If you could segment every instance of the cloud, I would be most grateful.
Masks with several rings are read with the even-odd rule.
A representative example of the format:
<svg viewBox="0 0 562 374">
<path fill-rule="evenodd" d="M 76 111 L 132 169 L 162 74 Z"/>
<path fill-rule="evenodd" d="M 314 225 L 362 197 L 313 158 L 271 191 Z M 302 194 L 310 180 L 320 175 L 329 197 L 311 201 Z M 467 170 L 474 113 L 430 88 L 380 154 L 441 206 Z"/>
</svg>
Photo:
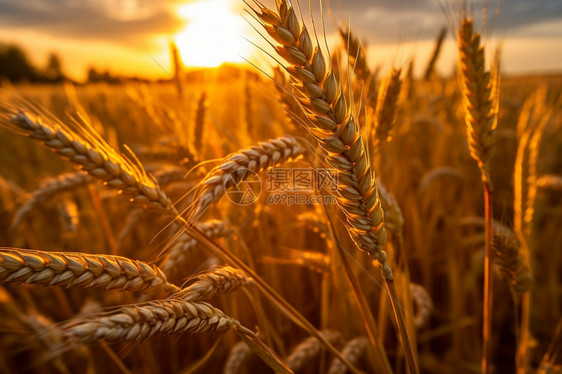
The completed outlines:
<svg viewBox="0 0 562 374">
<path fill-rule="evenodd" d="M 21 27 L 38 30 L 49 35 L 68 37 L 79 39 L 109 40 L 118 43 L 139 45 L 146 42 L 146 36 L 157 34 L 171 34 L 178 31 L 185 22 L 175 17 L 167 5 L 160 2 L 154 2 L 133 0 L 129 1 L 106 1 L 40 0 L 29 0 L 25 1 L 9 0 L 0 0 L 0 21 L 4 27 L 8 26 L 16 28 Z"/>
<path fill-rule="evenodd" d="M 347 21 L 350 16 L 352 28 L 356 30 L 357 34 L 373 43 L 396 43 L 400 37 L 405 38 L 426 40 L 434 38 L 441 27 L 447 25 L 447 18 L 439 5 L 439 0 L 356 0 L 338 1 L 331 0 L 331 4 L 336 17 Z M 523 35 L 530 27 L 558 20 L 562 21 L 562 1 L 558 0 L 503 0 L 499 14 L 493 26 L 497 33 L 502 34 L 507 31 L 511 35 Z M 482 0 L 476 0 L 474 6 L 476 19 L 481 19 L 481 10 L 486 2 Z M 489 18 L 493 17 L 498 1 L 488 1 L 488 8 Z M 460 12 L 460 2 L 456 3 L 452 2 L 459 6 L 455 9 Z M 552 33 L 556 32 L 553 28 Z"/>
</svg>

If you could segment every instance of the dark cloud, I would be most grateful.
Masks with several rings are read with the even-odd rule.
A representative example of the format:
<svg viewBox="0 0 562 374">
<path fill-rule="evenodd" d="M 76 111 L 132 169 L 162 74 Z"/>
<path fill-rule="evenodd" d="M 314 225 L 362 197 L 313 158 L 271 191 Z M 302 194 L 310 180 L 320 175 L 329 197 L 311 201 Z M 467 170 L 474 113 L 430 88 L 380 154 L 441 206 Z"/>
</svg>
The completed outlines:
<svg viewBox="0 0 562 374">
<path fill-rule="evenodd" d="M 447 18 L 439 4 L 439 0 L 343 0 L 339 1 L 331 0 L 331 5 L 336 17 L 347 20 L 351 15 L 351 25 L 361 36 L 373 43 L 395 43 L 399 38 L 414 39 L 432 39 L 443 25 L 447 25 Z M 562 0 L 503 0 L 499 14 L 494 25 L 494 30 L 501 34 L 506 31 L 511 35 L 518 35 L 525 33 L 525 27 L 551 21 L 558 20 L 562 21 Z M 474 5 L 475 15 L 479 18 L 484 2 L 476 0 Z M 492 17 L 497 5 L 497 1 L 491 0 L 488 4 L 489 17 Z M 453 0 L 452 3 L 460 10 L 460 1 Z M 447 4 L 444 0 L 440 4 Z"/>
<path fill-rule="evenodd" d="M 139 16 L 124 18 L 110 12 L 98 2 L 90 1 L 56 0 L 30 0 L 26 1 L 10 0 L 0 0 L 0 22 L 4 26 L 31 28 L 52 35 L 83 39 L 111 40 L 119 43 L 134 44 L 146 42 L 145 37 L 150 34 L 160 33 L 169 34 L 176 32 L 183 25 L 183 21 L 179 20 L 162 6 L 156 7 L 152 5 L 159 2 L 139 1 L 135 12 Z M 123 3 L 115 0 L 115 4 Z"/>
</svg>

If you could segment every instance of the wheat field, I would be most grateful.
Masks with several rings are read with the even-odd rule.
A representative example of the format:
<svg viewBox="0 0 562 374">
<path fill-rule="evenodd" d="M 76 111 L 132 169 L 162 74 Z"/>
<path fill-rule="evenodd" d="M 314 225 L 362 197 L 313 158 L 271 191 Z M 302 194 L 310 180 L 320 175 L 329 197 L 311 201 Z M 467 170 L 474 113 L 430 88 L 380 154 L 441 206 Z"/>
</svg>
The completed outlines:
<svg viewBox="0 0 562 374">
<path fill-rule="evenodd" d="M 305 27 L 290 1 L 279 0 L 271 10 L 256 2 L 247 6 L 276 55 L 269 74 L 248 66 L 227 66 L 186 73 L 177 67 L 174 81 L 38 85 L 3 85 L 0 100 L 0 372 L 9 373 L 407 373 L 562 373 L 562 130 L 562 76 L 502 76 L 500 54 L 485 53 L 487 46 L 469 15 L 460 18 L 453 36 L 444 29 L 437 37 L 434 54 L 429 61 L 410 60 L 382 73 L 367 57 L 359 36 L 342 26 L 340 41 L 328 51 L 318 35 Z M 458 45 L 457 75 L 446 77 L 434 68 L 445 37 L 456 38 Z M 425 65 L 423 77 L 413 76 L 413 64 Z"/>
</svg>

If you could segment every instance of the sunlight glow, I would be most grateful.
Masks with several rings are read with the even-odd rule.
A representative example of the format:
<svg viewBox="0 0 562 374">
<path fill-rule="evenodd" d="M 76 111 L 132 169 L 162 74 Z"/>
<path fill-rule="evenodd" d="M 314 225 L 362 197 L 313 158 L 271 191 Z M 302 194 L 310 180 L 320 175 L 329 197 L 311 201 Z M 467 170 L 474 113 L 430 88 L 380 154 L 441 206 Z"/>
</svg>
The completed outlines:
<svg viewBox="0 0 562 374">
<path fill-rule="evenodd" d="M 248 44 L 242 37 L 245 21 L 241 16 L 233 13 L 227 0 L 205 0 L 181 6 L 177 11 L 178 15 L 188 21 L 186 28 L 174 38 L 185 66 L 215 67 L 227 62 L 235 63 L 242 62 L 249 49 Z"/>
</svg>

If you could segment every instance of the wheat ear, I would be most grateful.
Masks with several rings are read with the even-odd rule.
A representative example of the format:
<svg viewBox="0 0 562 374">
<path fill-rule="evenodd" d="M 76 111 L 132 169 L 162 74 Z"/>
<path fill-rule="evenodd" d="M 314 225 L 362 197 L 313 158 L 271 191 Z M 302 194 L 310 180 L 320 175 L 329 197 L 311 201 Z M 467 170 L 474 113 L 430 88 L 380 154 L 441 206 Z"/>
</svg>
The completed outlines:
<svg viewBox="0 0 562 374">
<path fill-rule="evenodd" d="M 482 179 L 485 183 L 489 183 L 489 165 L 495 149 L 495 133 L 497 125 L 499 97 L 499 74 L 496 70 L 493 75 L 485 70 L 484 49 L 480 44 L 480 34 L 473 31 L 473 20 L 464 17 L 458 33 L 459 65 L 459 77 L 464 110 L 467 135 L 471 156 L 477 161 L 482 175 Z"/>
<path fill-rule="evenodd" d="M 484 54 L 484 49 L 480 44 L 480 34 L 473 31 L 473 21 L 464 16 L 458 33 L 459 65 L 459 77 L 467 131 L 467 136 L 471 155 L 479 165 L 484 190 L 486 225 L 486 242 L 484 279 L 483 338 L 482 372 L 486 374 L 490 372 L 490 368 L 492 356 L 491 343 L 493 304 L 493 281 L 492 272 L 493 260 L 491 246 L 493 233 L 492 212 L 492 187 L 490 177 L 490 163 L 495 147 L 495 131 L 497 126 L 499 99 L 499 56 L 497 56 L 493 77 L 485 71 Z"/>
<path fill-rule="evenodd" d="M 228 294 L 241 287 L 247 286 L 253 283 L 253 280 L 242 271 L 228 266 L 222 267 L 214 267 L 209 271 L 193 277 L 196 281 L 172 297 L 190 301 L 199 301 L 208 300 L 218 295 Z"/>
<path fill-rule="evenodd" d="M 243 340 L 235 344 L 230 351 L 226 360 L 222 373 L 225 374 L 239 374 L 241 371 L 244 364 L 250 356 L 251 351 L 247 344 Z"/>
<path fill-rule="evenodd" d="M 65 198 L 57 206 L 62 228 L 62 232 L 65 234 L 73 234 L 77 231 L 80 221 L 79 209 L 76 203 L 73 199 L 69 198 Z"/>
<path fill-rule="evenodd" d="M 322 346 L 316 337 L 308 337 L 296 346 L 286 359 L 286 363 L 293 371 L 297 371 L 301 369 L 308 363 L 312 361 L 321 351 Z M 335 344 L 341 339 L 340 333 L 328 330 L 325 330 L 320 332 L 330 343 Z"/>
<path fill-rule="evenodd" d="M 71 173 L 66 173 L 44 181 L 31 195 L 18 210 L 15 215 L 12 226 L 14 228 L 18 227 L 25 218 L 37 208 L 53 197 L 65 191 L 71 191 L 78 187 L 86 185 L 93 181 L 92 177 L 82 172 L 73 172 Z"/>
<path fill-rule="evenodd" d="M 410 290 L 412 298 L 417 310 L 414 316 L 414 326 L 418 329 L 424 326 L 428 322 L 430 317 L 433 310 L 433 303 L 430 295 L 426 289 L 422 286 L 418 284 L 414 283 L 410 283 Z"/>
<path fill-rule="evenodd" d="M 441 52 L 442 46 L 447 34 L 447 27 L 442 27 L 436 39 L 435 44 L 434 50 L 428 63 L 424 74 L 424 78 L 427 82 L 434 74 L 436 62 Z"/>
<path fill-rule="evenodd" d="M 358 337 L 347 342 L 342 350 L 342 355 L 348 359 L 351 362 L 355 364 L 358 362 L 361 356 L 364 352 L 368 344 L 368 340 L 363 337 Z M 335 358 L 331 363 L 328 369 L 327 374 L 344 374 L 348 371 L 346 367 L 339 359 Z"/>
<path fill-rule="evenodd" d="M 538 178 L 536 182 L 537 189 L 547 191 L 558 192 L 562 191 L 562 176 L 557 175 L 553 175 L 547 174 L 549 175 L 544 175 Z"/>
<path fill-rule="evenodd" d="M 502 276 L 510 288 L 514 296 L 520 296 L 524 293 L 530 290 L 533 283 L 533 278 L 526 257 L 522 252 L 522 248 L 516 235 L 513 231 L 498 221 L 494 221 L 493 230 L 494 228 L 494 234 L 492 243 L 494 251 L 494 258 Z"/>
<path fill-rule="evenodd" d="M 397 69 L 393 68 L 386 79 L 381 84 L 379 90 L 375 115 L 374 132 L 374 144 L 376 150 L 378 145 L 382 144 L 391 140 L 392 131 L 394 128 L 401 86 L 401 78 L 400 80 L 401 69 Z"/>
<path fill-rule="evenodd" d="M 180 291 L 178 287 L 168 282 L 163 272 L 158 268 L 139 261 L 117 256 L 88 254 L 71 252 L 53 252 L 8 248 L 0 248 L 0 284 L 15 283 L 36 284 L 50 286 L 96 288 L 148 293 L 156 293 L 162 291 L 173 293 Z"/>
<path fill-rule="evenodd" d="M 196 189 L 197 197 L 194 201 L 197 201 L 193 216 L 196 219 L 206 212 L 214 202 L 218 201 L 225 193 L 227 189 L 236 185 L 250 176 L 249 171 L 258 173 L 280 164 L 296 159 L 305 153 L 305 148 L 298 143 L 292 136 L 284 136 L 278 138 L 258 143 L 257 145 L 234 153 L 227 156 L 222 163 L 210 171 L 205 178 Z"/>
<path fill-rule="evenodd" d="M 394 197 L 380 181 L 377 181 L 377 186 L 379 190 L 379 194 L 384 212 L 385 227 L 396 236 L 400 243 L 404 242 L 403 241 L 403 230 L 405 222 L 402 212 L 398 203 Z"/>
<path fill-rule="evenodd" d="M 310 122 L 306 124 L 314 134 L 326 156 L 327 162 L 337 169 L 338 202 L 347 218 L 346 228 L 357 246 L 379 262 L 391 300 L 410 369 L 414 373 L 418 372 L 417 365 L 410 338 L 405 327 L 405 319 L 402 309 L 396 305 L 392 271 L 387 263 L 387 256 L 383 248 L 386 238 L 386 232 L 384 226 L 384 215 L 375 181 L 360 130 L 352 109 L 346 102 L 353 102 L 351 97 L 346 98 L 341 85 L 333 71 L 327 71 L 324 57 L 321 50 L 314 45 L 306 27 L 302 27 L 294 10 L 287 0 L 277 0 L 277 13 L 256 2 L 260 10 L 254 10 L 256 17 L 266 31 L 279 45 L 273 46 L 278 55 L 287 62 L 285 68 L 295 79 L 295 90 L 302 106 L 309 116 Z"/>
<path fill-rule="evenodd" d="M 195 116 L 193 134 L 194 138 L 194 148 L 197 153 L 202 154 L 202 149 L 204 134 L 205 126 L 205 118 L 207 109 L 207 105 L 206 101 L 207 99 L 207 95 L 205 91 L 201 93 L 198 101 L 198 105 Z"/>
<path fill-rule="evenodd" d="M 58 121 L 54 117 L 48 116 L 40 117 L 9 106 L 0 112 L 0 121 L 4 122 L 11 129 L 24 134 L 36 140 L 40 141 L 48 148 L 78 165 L 91 176 L 103 180 L 108 187 L 115 189 L 130 197 L 133 202 L 146 206 L 162 209 L 169 211 L 174 211 L 173 205 L 156 183 L 149 178 L 141 167 L 135 164 L 126 158 L 119 155 L 97 135 L 90 125 L 76 126 L 74 130 Z"/>
<path fill-rule="evenodd" d="M 239 322 L 226 315 L 220 310 L 204 302 L 193 302 L 177 299 L 166 299 L 122 307 L 113 312 L 70 321 L 62 326 L 62 334 L 74 343 L 87 343 L 102 339 L 110 341 L 140 341 L 153 336 L 161 334 L 166 335 L 188 333 L 193 334 L 201 332 L 222 331 L 239 325 Z"/>
<path fill-rule="evenodd" d="M 333 72 L 327 72 L 324 57 L 320 49 L 313 47 L 312 41 L 307 29 L 301 26 L 293 8 L 284 0 L 279 0 L 276 13 L 262 6 L 255 13 L 265 29 L 280 45 L 274 47 L 278 54 L 288 62 L 286 69 L 297 82 L 295 86 L 302 106 L 309 116 L 310 121 L 307 125 L 314 130 L 321 147 L 326 153 L 328 163 L 338 170 L 337 176 L 338 190 L 341 197 L 338 201 L 349 221 L 348 230 L 359 248 L 367 252 L 381 263 L 385 277 L 392 278 L 392 273 L 386 262 L 386 255 L 382 249 L 386 236 L 383 219 L 383 213 L 373 175 L 365 150 L 359 127 L 355 120 L 339 82 Z"/>
</svg>

